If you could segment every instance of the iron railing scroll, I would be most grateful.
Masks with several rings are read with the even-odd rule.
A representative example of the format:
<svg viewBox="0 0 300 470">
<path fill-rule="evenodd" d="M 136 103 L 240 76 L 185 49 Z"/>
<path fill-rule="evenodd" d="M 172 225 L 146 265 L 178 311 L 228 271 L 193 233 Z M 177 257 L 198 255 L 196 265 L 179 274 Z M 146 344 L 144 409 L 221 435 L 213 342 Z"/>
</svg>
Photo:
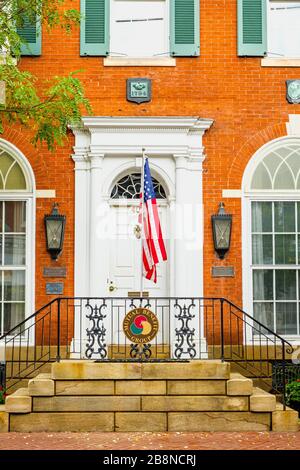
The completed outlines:
<svg viewBox="0 0 300 470">
<path fill-rule="evenodd" d="M 61 297 L 53 300 L 0 337 L 0 346 L 4 353 L 4 363 L 1 374 L 8 394 L 21 380 L 33 377 L 40 371 L 48 371 L 50 362 L 72 359 L 86 359 L 100 361 L 182 361 L 200 359 L 217 359 L 231 362 L 236 370 L 258 380 L 267 389 L 281 395 L 285 407 L 285 386 L 288 378 L 287 369 L 293 350 L 293 345 L 225 298 L 185 298 L 181 297 L 151 298 L 82 298 Z M 143 345 L 130 341 L 123 330 L 123 322 L 126 314 L 132 310 L 141 308 L 149 310 L 155 314 L 159 325 L 155 338 Z M 281 365 L 280 380 L 273 380 L 274 366 L 279 360 Z"/>
</svg>

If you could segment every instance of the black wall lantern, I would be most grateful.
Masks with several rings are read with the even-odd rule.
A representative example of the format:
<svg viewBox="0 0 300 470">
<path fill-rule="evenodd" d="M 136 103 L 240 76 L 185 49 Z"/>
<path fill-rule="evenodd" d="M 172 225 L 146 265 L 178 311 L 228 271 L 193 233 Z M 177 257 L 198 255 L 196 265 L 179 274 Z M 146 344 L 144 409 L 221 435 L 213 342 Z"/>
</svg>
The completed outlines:
<svg viewBox="0 0 300 470">
<path fill-rule="evenodd" d="M 46 236 L 47 250 L 50 254 L 53 260 L 57 260 L 62 251 L 63 247 L 65 228 L 66 220 L 66 216 L 59 214 L 58 209 L 58 205 L 56 202 L 53 206 L 51 214 L 44 217 Z"/>
<path fill-rule="evenodd" d="M 212 227 L 213 233 L 214 247 L 220 259 L 224 259 L 225 255 L 230 248 L 230 244 L 232 223 L 232 215 L 225 213 L 224 203 L 220 202 L 219 207 L 218 214 L 212 215 L 211 220 L 212 218 Z"/>
</svg>

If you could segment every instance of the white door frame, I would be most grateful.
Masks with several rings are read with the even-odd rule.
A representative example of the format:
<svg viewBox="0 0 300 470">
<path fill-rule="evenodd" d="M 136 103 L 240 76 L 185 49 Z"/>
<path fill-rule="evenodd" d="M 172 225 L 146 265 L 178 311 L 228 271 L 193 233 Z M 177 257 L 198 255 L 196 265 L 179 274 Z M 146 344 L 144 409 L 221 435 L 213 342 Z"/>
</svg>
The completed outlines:
<svg viewBox="0 0 300 470">
<path fill-rule="evenodd" d="M 135 169 L 140 171 L 142 161 L 141 156 L 143 147 L 150 160 L 151 171 L 164 185 L 167 191 L 170 210 L 170 231 L 169 274 L 170 296 L 195 297 L 203 297 L 203 207 L 202 184 L 202 164 L 205 157 L 202 142 L 203 134 L 212 126 L 213 120 L 194 117 L 86 117 L 82 119 L 83 129 L 74 128 L 75 142 L 73 158 L 75 167 L 75 297 L 108 297 L 107 282 L 107 275 L 109 267 L 107 238 L 106 215 L 109 211 L 110 193 L 114 183 L 122 174 Z M 80 321 L 75 318 L 75 337 L 79 337 Z"/>
</svg>

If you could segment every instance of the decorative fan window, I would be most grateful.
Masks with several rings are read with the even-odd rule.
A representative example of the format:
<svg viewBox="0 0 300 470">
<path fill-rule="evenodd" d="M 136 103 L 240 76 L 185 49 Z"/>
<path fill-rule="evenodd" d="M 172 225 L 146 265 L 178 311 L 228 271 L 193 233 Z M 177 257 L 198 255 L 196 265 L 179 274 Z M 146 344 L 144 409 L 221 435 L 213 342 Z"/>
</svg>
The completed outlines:
<svg viewBox="0 0 300 470">
<path fill-rule="evenodd" d="M 132 173 L 120 179 L 115 185 L 111 193 L 111 199 L 139 199 L 141 190 L 141 173 Z M 162 185 L 156 179 L 152 177 L 152 180 L 156 197 L 158 199 L 166 199 L 166 194 L 164 189 Z"/>
<path fill-rule="evenodd" d="M 253 190 L 300 190 L 300 145 L 295 144 L 287 145 L 285 145 L 274 150 L 263 158 L 257 167 L 253 175 L 250 188 Z"/>
<path fill-rule="evenodd" d="M 8 153 L 4 150 L 0 148 L 0 190 L 4 190 L 8 191 L 13 190 L 27 190 L 26 180 L 22 169 L 18 162 Z"/>
</svg>

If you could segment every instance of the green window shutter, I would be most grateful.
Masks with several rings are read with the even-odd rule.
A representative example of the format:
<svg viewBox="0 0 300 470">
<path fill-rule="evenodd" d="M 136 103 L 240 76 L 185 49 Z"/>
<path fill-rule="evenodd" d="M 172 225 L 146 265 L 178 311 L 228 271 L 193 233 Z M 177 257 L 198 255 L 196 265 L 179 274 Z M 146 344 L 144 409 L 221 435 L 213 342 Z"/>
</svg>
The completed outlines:
<svg viewBox="0 0 300 470">
<path fill-rule="evenodd" d="M 40 19 L 36 19 L 36 23 L 32 23 L 32 22 L 25 18 L 24 23 L 22 27 L 17 27 L 17 34 L 25 41 L 21 45 L 21 55 L 28 56 L 37 56 L 41 55 L 41 23 Z"/>
<path fill-rule="evenodd" d="M 267 30 L 266 7 L 266 0 L 238 0 L 238 56 L 265 56 L 267 49 Z"/>
<path fill-rule="evenodd" d="M 109 51 L 109 0 L 81 0 L 81 13 L 82 17 L 81 21 L 80 42 L 80 55 L 85 56 L 104 56 L 108 55 Z"/>
<path fill-rule="evenodd" d="M 200 56 L 200 0 L 170 0 L 170 51 L 172 56 Z"/>
</svg>

